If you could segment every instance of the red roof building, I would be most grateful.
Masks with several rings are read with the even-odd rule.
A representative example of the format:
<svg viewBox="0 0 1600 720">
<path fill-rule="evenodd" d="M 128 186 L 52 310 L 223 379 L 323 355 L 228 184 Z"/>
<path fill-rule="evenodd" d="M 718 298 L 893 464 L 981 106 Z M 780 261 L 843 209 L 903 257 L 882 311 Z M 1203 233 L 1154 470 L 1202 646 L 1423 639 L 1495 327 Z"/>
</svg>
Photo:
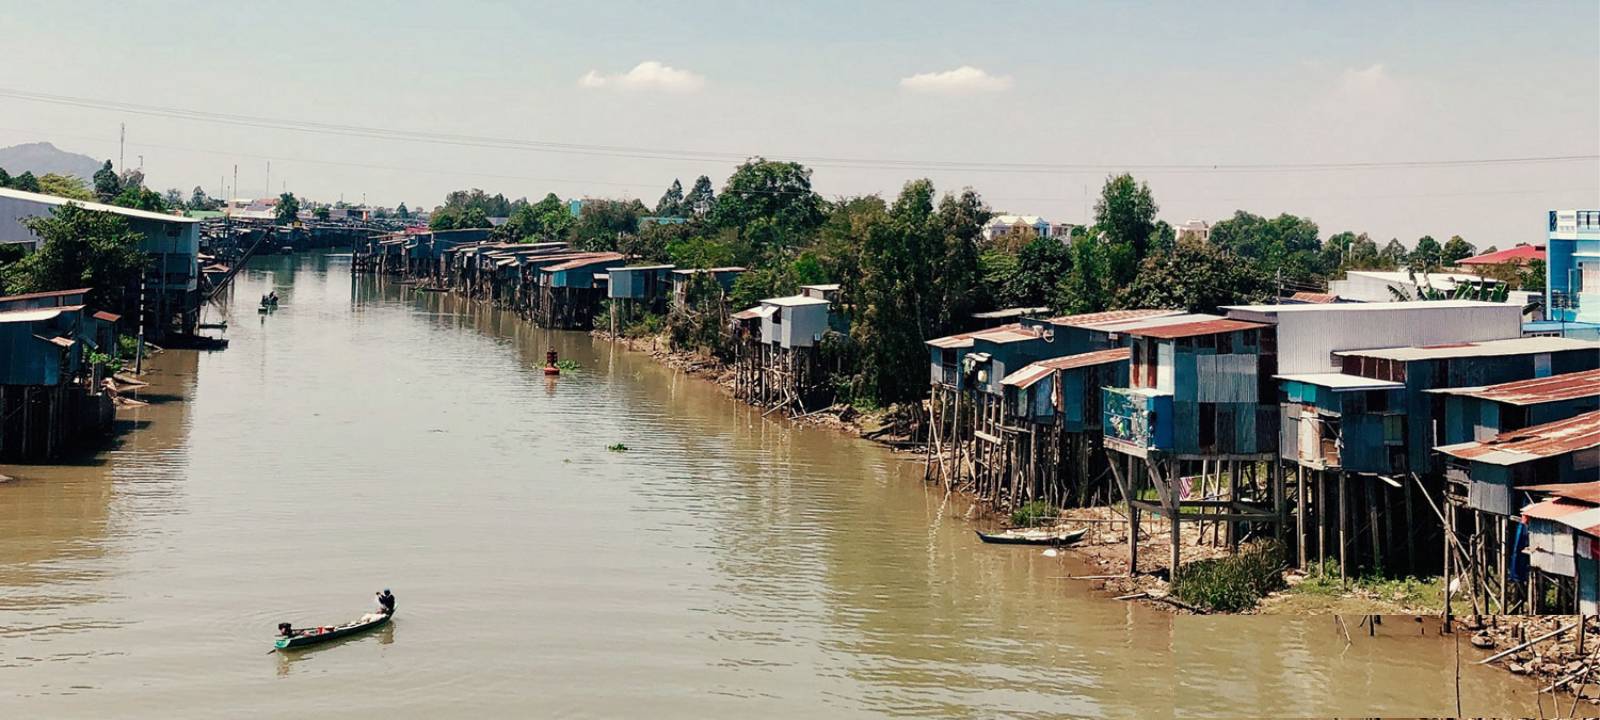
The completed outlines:
<svg viewBox="0 0 1600 720">
<path fill-rule="evenodd" d="M 1524 266 L 1535 260 L 1542 261 L 1546 260 L 1546 252 L 1544 248 L 1527 244 L 1519 244 L 1514 247 L 1483 254 L 1461 260 L 1458 264 L 1464 266 L 1474 266 L 1479 267 L 1500 265 L 1509 263 Z"/>
</svg>

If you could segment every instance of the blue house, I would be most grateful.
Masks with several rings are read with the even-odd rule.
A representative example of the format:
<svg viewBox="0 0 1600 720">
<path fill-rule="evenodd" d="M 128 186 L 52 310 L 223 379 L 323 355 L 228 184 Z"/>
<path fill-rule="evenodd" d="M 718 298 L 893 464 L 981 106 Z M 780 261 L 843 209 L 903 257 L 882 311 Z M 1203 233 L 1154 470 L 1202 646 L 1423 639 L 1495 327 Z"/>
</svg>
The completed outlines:
<svg viewBox="0 0 1600 720">
<path fill-rule="evenodd" d="M 670 286 L 672 273 L 676 266 L 668 264 L 638 265 L 608 268 L 609 281 L 608 298 L 653 303 L 664 299 Z"/>
<path fill-rule="evenodd" d="M 1546 300 L 1547 318 L 1558 323 L 1579 323 L 1579 327 L 1566 329 L 1592 332 L 1600 330 L 1600 210 L 1551 210 L 1548 214 Z"/>
</svg>

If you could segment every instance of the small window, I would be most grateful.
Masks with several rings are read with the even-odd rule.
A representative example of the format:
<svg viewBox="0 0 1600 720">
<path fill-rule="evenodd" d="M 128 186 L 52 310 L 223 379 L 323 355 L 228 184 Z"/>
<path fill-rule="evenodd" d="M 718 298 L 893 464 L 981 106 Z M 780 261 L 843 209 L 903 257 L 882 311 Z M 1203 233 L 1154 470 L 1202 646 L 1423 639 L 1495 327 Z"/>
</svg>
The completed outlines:
<svg viewBox="0 0 1600 720">
<path fill-rule="evenodd" d="M 772 315 L 772 322 L 774 325 L 778 325 L 782 324 L 782 314 L 783 312 L 781 307 L 775 309 Z"/>
<path fill-rule="evenodd" d="M 1367 411 L 1376 413 L 1388 411 L 1388 392 L 1383 390 L 1375 390 L 1366 392 L 1366 405 Z"/>
<path fill-rule="evenodd" d="M 1211 449 L 1216 445 L 1217 431 L 1217 407 L 1215 403 L 1200 403 L 1198 415 L 1198 446 L 1202 451 Z"/>
<path fill-rule="evenodd" d="M 1211 349 L 1216 347 L 1216 337 L 1211 335 L 1204 335 L 1195 338 L 1195 347 L 1198 349 Z"/>
<path fill-rule="evenodd" d="M 1220 355 L 1233 353 L 1233 338 L 1231 333 L 1224 333 L 1215 336 L 1216 346 L 1216 353 Z"/>
</svg>

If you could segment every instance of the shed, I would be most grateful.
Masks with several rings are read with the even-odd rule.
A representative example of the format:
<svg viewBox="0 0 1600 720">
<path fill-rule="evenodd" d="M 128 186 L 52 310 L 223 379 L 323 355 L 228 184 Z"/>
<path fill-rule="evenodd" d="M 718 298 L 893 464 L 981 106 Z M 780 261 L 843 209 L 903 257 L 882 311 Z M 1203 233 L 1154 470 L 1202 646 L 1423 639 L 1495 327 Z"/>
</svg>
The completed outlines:
<svg viewBox="0 0 1600 720">
<path fill-rule="evenodd" d="M 1099 431 L 1101 387 L 1125 385 L 1127 378 L 1127 361 L 1131 350 L 1125 347 L 1118 347 L 1034 362 L 1004 377 L 1001 381 L 1009 414 L 1035 423 L 1058 424 L 1066 432 Z"/>
<path fill-rule="evenodd" d="M 710 278 L 723 295 L 730 292 L 739 275 L 746 273 L 746 268 L 734 266 L 725 267 L 676 269 L 672 271 L 672 284 L 673 304 L 679 308 L 688 305 L 690 292 L 696 278 Z"/>
<path fill-rule="evenodd" d="M 1529 564 L 1540 572 L 1572 578 L 1576 589 L 1577 611 L 1585 615 L 1600 613 L 1600 502 L 1596 502 L 1596 495 L 1600 495 L 1600 482 L 1590 481 L 1568 485 L 1542 485 L 1520 489 L 1547 492 L 1555 497 L 1522 507 L 1522 520 L 1528 530 L 1528 550 Z"/>
<path fill-rule="evenodd" d="M 1593 411 L 1558 421 L 1502 433 L 1491 439 L 1440 446 L 1436 451 L 1448 457 L 1445 474 L 1449 480 L 1467 486 L 1467 506 L 1481 511 L 1508 516 L 1515 514 L 1519 506 L 1512 488 L 1543 483 L 1565 483 L 1593 481 L 1600 475 L 1600 411 Z"/>
<path fill-rule="evenodd" d="M 1271 451 L 1277 439 L 1276 393 L 1262 388 L 1275 371 L 1275 338 L 1270 325 L 1214 316 L 1189 316 L 1178 322 L 1145 324 L 1126 330 L 1131 348 L 1128 387 L 1104 389 L 1102 426 L 1109 446 L 1141 456 L 1156 451 L 1191 457 L 1254 456 Z"/>
<path fill-rule="evenodd" d="M 762 322 L 761 338 L 763 342 L 788 349 L 795 348 L 813 347 L 828 329 L 829 301 L 804 295 L 762 299 L 762 305 L 774 309 L 765 313 Z"/>
<path fill-rule="evenodd" d="M 1600 368 L 1485 386 L 1431 389 L 1426 392 L 1444 396 L 1443 442 L 1450 444 L 1476 440 L 1487 440 L 1503 432 L 1555 421 L 1600 408 Z"/>
<path fill-rule="evenodd" d="M 623 299 L 649 302 L 665 298 L 674 266 L 669 264 L 641 265 L 608 268 L 609 282 L 608 298 Z"/>
<path fill-rule="evenodd" d="M 1280 457 L 1312 470 L 1342 470 L 1384 474 L 1397 472 L 1404 467 L 1404 384 L 1338 373 L 1278 375 L 1281 429 L 1278 444 Z"/>
<path fill-rule="evenodd" d="M 68 381 L 77 374 L 82 361 L 83 346 L 79 341 L 83 326 L 84 305 L 0 311 L 0 385 L 39 386 L 56 386 Z"/>
</svg>

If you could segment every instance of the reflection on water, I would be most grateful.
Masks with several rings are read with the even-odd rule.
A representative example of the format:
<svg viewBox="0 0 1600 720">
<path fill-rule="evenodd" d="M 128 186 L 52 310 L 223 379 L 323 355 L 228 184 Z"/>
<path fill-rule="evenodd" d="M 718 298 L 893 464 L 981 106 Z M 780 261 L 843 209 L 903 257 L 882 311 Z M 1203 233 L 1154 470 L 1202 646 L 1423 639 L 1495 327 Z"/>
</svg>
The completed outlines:
<svg viewBox="0 0 1600 720">
<path fill-rule="evenodd" d="M 0 489 L 0 716 L 168 717 L 175 706 L 193 715 L 492 717 L 542 715 L 699 717 L 912 715 L 1109 716 L 1327 715 L 1339 712 L 1453 713 L 1446 644 L 1433 635 L 1358 637 L 1350 648 L 1317 618 L 1174 618 L 1095 596 L 1062 576 L 1084 569 L 1028 548 L 981 547 L 969 530 L 962 501 L 924 487 L 917 458 L 764 417 L 705 384 L 578 333 L 550 333 L 484 306 L 348 273 L 348 258 L 264 257 L 240 277 L 231 304 L 207 320 L 229 319 L 232 347 L 218 354 L 171 352 L 157 359 L 147 396 L 184 398 L 124 413 L 143 427 L 94 460 L 77 466 L 5 468 L 20 481 Z M 360 615 L 378 588 L 394 587 L 404 612 L 387 630 L 294 655 L 265 658 L 277 622 L 334 623 Z M 1467 667 L 1463 701 L 1480 713 L 1520 711 L 1531 704 L 1527 689 L 1496 671 Z M 582 368 L 550 379 L 540 370 L 548 347 Z M 282 298 L 277 312 L 258 316 L 255 304 L 271 288 Z"/>
</svg>

